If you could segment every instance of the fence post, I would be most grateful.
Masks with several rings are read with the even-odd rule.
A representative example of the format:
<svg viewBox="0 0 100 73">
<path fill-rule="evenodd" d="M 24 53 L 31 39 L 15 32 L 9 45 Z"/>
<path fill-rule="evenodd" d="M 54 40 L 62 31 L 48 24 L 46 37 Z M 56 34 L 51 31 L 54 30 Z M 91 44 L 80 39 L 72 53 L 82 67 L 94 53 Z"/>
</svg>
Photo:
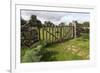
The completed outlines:
<svg viewBox="0 0 100 73">
<path fill-rule="evenodd" d="M 38 27 L 39 39 L 40 41 L 40 27 Z"/>
<path fill-rule="evenodd" d="M 73 21 L 72 24 L 74 28 L 73 30 L 74 30 L 73 34 L 74 32 L 74 38 L 76 38 L 76 23 L 77 22 Z"/>
</svg>

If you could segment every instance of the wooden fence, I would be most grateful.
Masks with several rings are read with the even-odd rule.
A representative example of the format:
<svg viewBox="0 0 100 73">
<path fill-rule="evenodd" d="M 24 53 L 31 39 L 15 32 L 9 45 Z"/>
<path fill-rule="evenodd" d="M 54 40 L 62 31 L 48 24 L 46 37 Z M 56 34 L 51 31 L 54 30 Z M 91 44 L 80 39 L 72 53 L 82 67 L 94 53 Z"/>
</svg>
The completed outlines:
<svg viewBox="0 0 100 73">
<path fill-rule="evenodd" d="M 48 26 L 34 27 L 26 28 L 28 27 L 23 28 L 22 26 L 21 31 L 21 46 L 25 46 L 29 47 L 33 44 L 39 41 L 44 41 L 48 43 L 55 43 L 62 42 L 66 40 L 68 40 L 74 38 L 75 34 L 74 33 L 74 26 L 55 26 L 57 25 L 51 26 L 50 25 Z"/>
<path fill-rule="evenodd" d="M 62 26 L 58 25 L 43 25 L 39 27 L 37 26 L 38 27 L 34 26 L 28 26 L 22 25 L 21 28 L 21 46 L 26 46 L 30 47 L 31 46 L 35 43 L 39 41 L 44 41 L 48 43 L 52 43 L 50 44 L 55 43 L 62 42 L 70 39 L 75 38 L 80 36 L 80 33 L 85 32 L 89 32 L 89 27 L 88 29 L 84 27 L 83 29 L 83 27 L 79 27 L 78 23 L 74 22 L 71 24 Z"/>
<path fill-rule="evenodd" d="M 40 28 L 39 29 L 39 40 L 46 41 L 48 43 L 53 43 L 62 42 L 66 40 L 74 38 L 74 27 L 72 26 L 58 26 L 54 25 L 56 26 L 43 26 Z"/>
</svg>

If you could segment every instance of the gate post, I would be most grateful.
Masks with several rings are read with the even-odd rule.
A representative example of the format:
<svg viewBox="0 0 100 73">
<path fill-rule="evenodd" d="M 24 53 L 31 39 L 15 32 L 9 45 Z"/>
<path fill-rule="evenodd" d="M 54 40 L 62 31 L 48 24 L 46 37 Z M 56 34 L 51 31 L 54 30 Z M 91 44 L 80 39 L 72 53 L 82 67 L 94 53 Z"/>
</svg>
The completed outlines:
<svg viewBox="0 0 100 73">
<path fill-rule="evenodd" d="M 40 27 L 38 27 L 38 38 L 40 42 L 41 38 L 40 40 L 40 33 L 41 35 L 40 31 Z"/>
<path fill-rule="evenodd" d="M 73 28 L 74 38 L 76 38 L 76 21 L 73 21 L 72 23 L 74 30 Z"/>
</svg>

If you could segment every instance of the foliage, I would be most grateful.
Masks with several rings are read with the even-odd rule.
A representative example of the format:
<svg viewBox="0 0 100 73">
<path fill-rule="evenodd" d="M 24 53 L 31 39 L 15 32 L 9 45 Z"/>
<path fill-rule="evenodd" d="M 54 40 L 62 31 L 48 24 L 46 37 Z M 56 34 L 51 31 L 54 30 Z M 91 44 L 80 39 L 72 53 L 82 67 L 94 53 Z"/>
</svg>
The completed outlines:
<svg viewBox="0 0 100 73">
<path fill-rule="evenodd" d="M 40 48 L 40 47 L 32 49 L 26 51 L 24 56 L 23 57 L 22 62 L 38 62 L 39 61 L 41 56 L 39 55 L 38 55 Z"/>
<path fill-rule="evenodd" d="M 21 25 L 24 25 L 28 22 L 27 21 L 21 18 Z"/>
<path fill-rule="evenodd" d="M 44 24 L 46 26 L 54 26 L 54 24 L 50 21 L 45 21 Z"/>
<path fill-rule="evenodd" d="M 32 28 L 32 26 L 40 27 L 42 24 L 40 20 L 39 21 L 35 15 L 32 15 L 29 21 L 28 26 L 29 24 Z"/>
<path fill-rule="evenodd" d="M 21 20 L 21 47 L 31 47 L 33 43 L 37 42 L 39 39 L 38 34 L 38 30 L 41 25 L 42 25 L 40 19 L 39 21 L 35 15 L 32 15 L 30 19 L 26 24 L 26 21 L 22 19 Z M 27 41 L 27 39 L 28 39 L 28 40 Z M 34 39 L 34 40 L 33 41 L 33 39 Z"/>
<path fill-rule="evenodd" d="M 21 50 L 21 59 L 22 57 L 21 61 L 24 63 L 25 62 L 39 62 L 42 56 L 41 52 L 42 48 L 46 46 L 46 43 L 44 42 L 40 42 L 37 44 L 38 45 L 32 48 L 28 48 L 24 49 L 26 48 L 22 49 Z"/>
<path fill-rule="evenodd" d="M 89 26 L 90 26 L 89 22 L 88 22 L 84 21 L 86 22 L 81 23 L 83 24 L 77 23 L 76 32 L 77 37 L 80 37 L 81 35 L 81 33 L 85 33 L 89 34 Z"/>
<path fill-rule="evenodd" d="M 77 26 L 82 27 L 89 27 L 90 25 L 91 24 L 87 21 L 82 22 L 84 23 L 79 23 L 76 21 Z"/>
<path fill-rule="evenodd" d="M 83 26 L 85 27 L 89 27 L 90 25 L 90 23 L 88 22 L 83 22 Z"/>
<path fill-rule="evenodd" d="M 89 39 L 89 34 L 87 33 L 81 33 L 81 37 L 84 39 Z"/>
<path fill-rule="evenodd" d="M 64 24 L 63 22 L 58 25 L 60 26 L 65 26 L 65 22 Z"/>
</svg>

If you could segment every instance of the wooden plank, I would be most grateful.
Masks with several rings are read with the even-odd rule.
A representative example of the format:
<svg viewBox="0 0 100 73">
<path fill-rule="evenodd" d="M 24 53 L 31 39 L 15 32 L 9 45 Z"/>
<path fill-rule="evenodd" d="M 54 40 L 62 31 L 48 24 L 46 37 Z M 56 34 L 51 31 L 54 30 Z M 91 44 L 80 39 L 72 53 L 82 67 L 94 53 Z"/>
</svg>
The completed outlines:
<svg viewBox="0 0 100 73">
<path fill-rule="evenodd" d="M 40 36 L 41 32 L 40 34 L 40 28 L 38 28 L 39 34 L 39 39 L 40 41 Z"/>
<path fill-rule="evenodd" d="M 74 30 L 74 25 L 73 28 L 73 39 L 75 37 Z"/>
<path fill-rule="evenodd" d="M 52 28 L 51 30 L 53 34 L 55 32 L 53 31 L 54 27 L 52 25 L 51 29 Z M 53 36 L 51 36 L 51 40 L 52 38 L 51 43 L 53 43 L 54 39 L 53 40 Z"/>
<path fill-rule="evenodd" d="M 42 32 L 43 35 L 42 36 L 44 41 L 44 26 L 43 26 L 42 30 L 43 34 Z"/>
<path fill-rule="evenodd" d="M 55 36 L 57 37 L 57 25 L 56 28 L 56 33 L 55 31 L 56 35 Z M 57 38 L 56 40 L 57 43 Z"/>
<path fill-rule="evenodd" d="M 47 33 L 46 31 L 45 34 L 45 38 L 47 43 L 47 37 L 48 39 L 47 34 Z M 45 28 L 47 32 L 47 27 L 47 25 Z"/>
<path fill-rule="evenodd" d="M 62 27 L 60 25 L 60 43 L 62 40 L 61 41 L 62 38 Z"/>
<path fill-rule="evenodd" d="M 51 44 L 51 35 L 49 33 L 48 38 L 49 36 L 49 41 Z M 51 29 L 50 31 L 51 27 L 49 25 L 49 32 L 51 32 Z"/>
</svg>

